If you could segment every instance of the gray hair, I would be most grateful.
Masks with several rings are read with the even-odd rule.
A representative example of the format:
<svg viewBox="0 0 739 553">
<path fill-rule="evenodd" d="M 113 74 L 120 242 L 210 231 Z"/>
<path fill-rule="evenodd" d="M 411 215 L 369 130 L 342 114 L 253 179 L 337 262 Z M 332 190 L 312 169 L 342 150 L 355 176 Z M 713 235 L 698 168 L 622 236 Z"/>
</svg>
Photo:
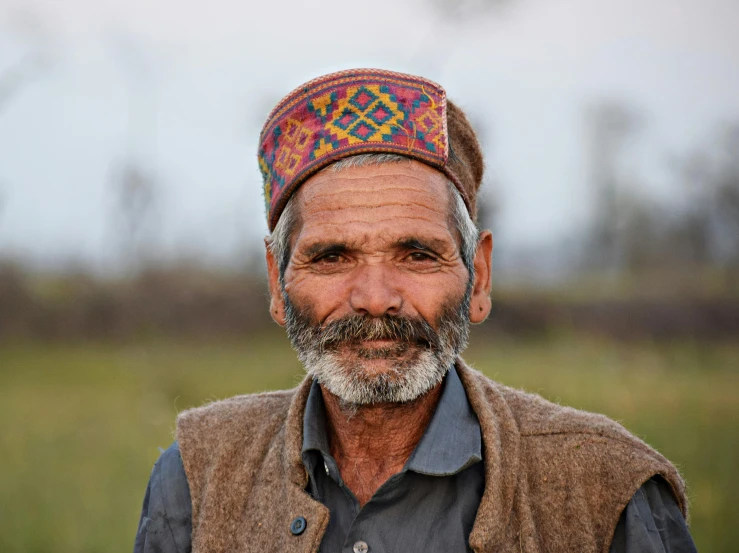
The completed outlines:
<svg viewBox="0 0 739 553">
<path fill-rule="evenodd" d="M 447 179 L 447 187 L 450 200 L 450 210 L 449 217 L 451 226 L 456 230 L 459 236 L 461 257 L 470 277 L 470 283 L 474 278 L 474 259 L 479 239 L 479 230 L 473 221 L 459 192 L 452 182 Z M 293 232 L 299 221 L 299 215 L 295 199 L 297 195 L 293 194 L 286 205 L 273 231 L 268 239 L 268 246 L 278 263 L 281 284 L 291 255 L 291 240 Z M 337 172 L 348 168 L 410 161 L 407 157 L 395 154 L 377 153 L 369 153 L 356 155 L 338 160 L 324 169 Z"/>
</svg>

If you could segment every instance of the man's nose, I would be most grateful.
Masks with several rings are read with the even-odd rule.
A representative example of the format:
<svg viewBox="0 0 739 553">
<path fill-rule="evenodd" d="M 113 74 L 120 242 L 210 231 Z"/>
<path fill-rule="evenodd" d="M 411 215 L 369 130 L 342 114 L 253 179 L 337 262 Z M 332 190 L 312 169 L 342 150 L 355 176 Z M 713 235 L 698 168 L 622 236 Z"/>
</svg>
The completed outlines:
<svg viewBox="0 0 739 553">
<path fill-rule="evenodd" d="M 379 264 L 361 266 L 356 272 L 350 294 L 350 305 L 356 313 L 378 317 L 388 314 L 392 315 L 400 312 L 403 302 L 402 296 L 397 288 L 393 283 L 392 269 Z"/>
</svg>

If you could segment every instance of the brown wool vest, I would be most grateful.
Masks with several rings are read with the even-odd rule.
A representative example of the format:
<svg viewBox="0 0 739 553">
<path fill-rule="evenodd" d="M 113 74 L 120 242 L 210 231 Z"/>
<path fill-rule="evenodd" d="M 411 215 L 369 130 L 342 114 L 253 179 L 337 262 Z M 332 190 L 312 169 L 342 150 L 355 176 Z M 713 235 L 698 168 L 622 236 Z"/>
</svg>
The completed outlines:
<svg viewBox="0 0 739 553">
<path fill-rule="evenodd" d="M 485 489 L 468 543 L 475 552 L 607 552 L 620 514 L 639 487 L 653 475 L 661 475 L 670 485 L 684 515 L 688 517 L 684 482 L 673 466 L 664 457 L 606 417 L 556 405 L 540 397 L 500 385 L 468 367 L 460 360 L 456 366 L 471 405 L 479 420 L 483 438 Z M 192 496 L 192 553 L 317 552 L 330 515 L 327 508 L 306 493 L 307 475 L 301 460 L 302 420 L 311 381 L 306 380 L 294 390 L 235 397 L 181 413 L 177 422 L 177 437 Z M 290 523 L 300 515 L 307 520 L 307 529 L 297 537 L 290 532 Z"/>
</svg>

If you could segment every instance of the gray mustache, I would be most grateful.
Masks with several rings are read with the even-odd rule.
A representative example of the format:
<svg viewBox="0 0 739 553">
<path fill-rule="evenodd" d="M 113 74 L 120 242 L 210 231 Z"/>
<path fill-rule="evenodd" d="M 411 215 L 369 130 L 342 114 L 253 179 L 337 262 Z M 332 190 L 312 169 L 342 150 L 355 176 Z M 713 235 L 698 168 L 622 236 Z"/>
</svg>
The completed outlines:
<svg viewBox="0 0 739 553">
<path fill-rule="evenodd" d="M 374 317 L 363 315 L 352 315 L 326 324 L 318 330 L 316 338 L 320 349 L 326 351 L 333 351 L 344 345 L 350 345 L 369 340 L 389 340 L 402 342 L 406 344 L 415 344 L 432 349 L 438 346 L 439 338 L 437 333 L 425 320 L 387 315 L 380 317 Z"/>
</svg>

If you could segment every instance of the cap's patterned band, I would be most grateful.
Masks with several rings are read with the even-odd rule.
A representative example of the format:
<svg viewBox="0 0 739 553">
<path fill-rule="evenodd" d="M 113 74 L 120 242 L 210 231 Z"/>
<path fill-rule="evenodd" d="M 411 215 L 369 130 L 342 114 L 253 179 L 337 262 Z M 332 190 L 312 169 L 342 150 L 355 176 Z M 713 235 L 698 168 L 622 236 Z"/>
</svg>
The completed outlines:
<svg viewBox="0 0 739 553">
<path fill-rule="evenodd" d="M 309 177 L 322 168 L 339 159 L 356 154 L 370 152 L 403 154 L 444 171 L 448 156 L 446 93 L 438 84 L 422 78 L 381 70 L 350 70 L 324 76 L 309 82 L 295 90 L 283 99 L 270 114 L 261 132 L 259 150 L 259 166 L 263 177 L 264 193 L 269 229 L 273 230 L 290 195 Z"/>
</svg>

